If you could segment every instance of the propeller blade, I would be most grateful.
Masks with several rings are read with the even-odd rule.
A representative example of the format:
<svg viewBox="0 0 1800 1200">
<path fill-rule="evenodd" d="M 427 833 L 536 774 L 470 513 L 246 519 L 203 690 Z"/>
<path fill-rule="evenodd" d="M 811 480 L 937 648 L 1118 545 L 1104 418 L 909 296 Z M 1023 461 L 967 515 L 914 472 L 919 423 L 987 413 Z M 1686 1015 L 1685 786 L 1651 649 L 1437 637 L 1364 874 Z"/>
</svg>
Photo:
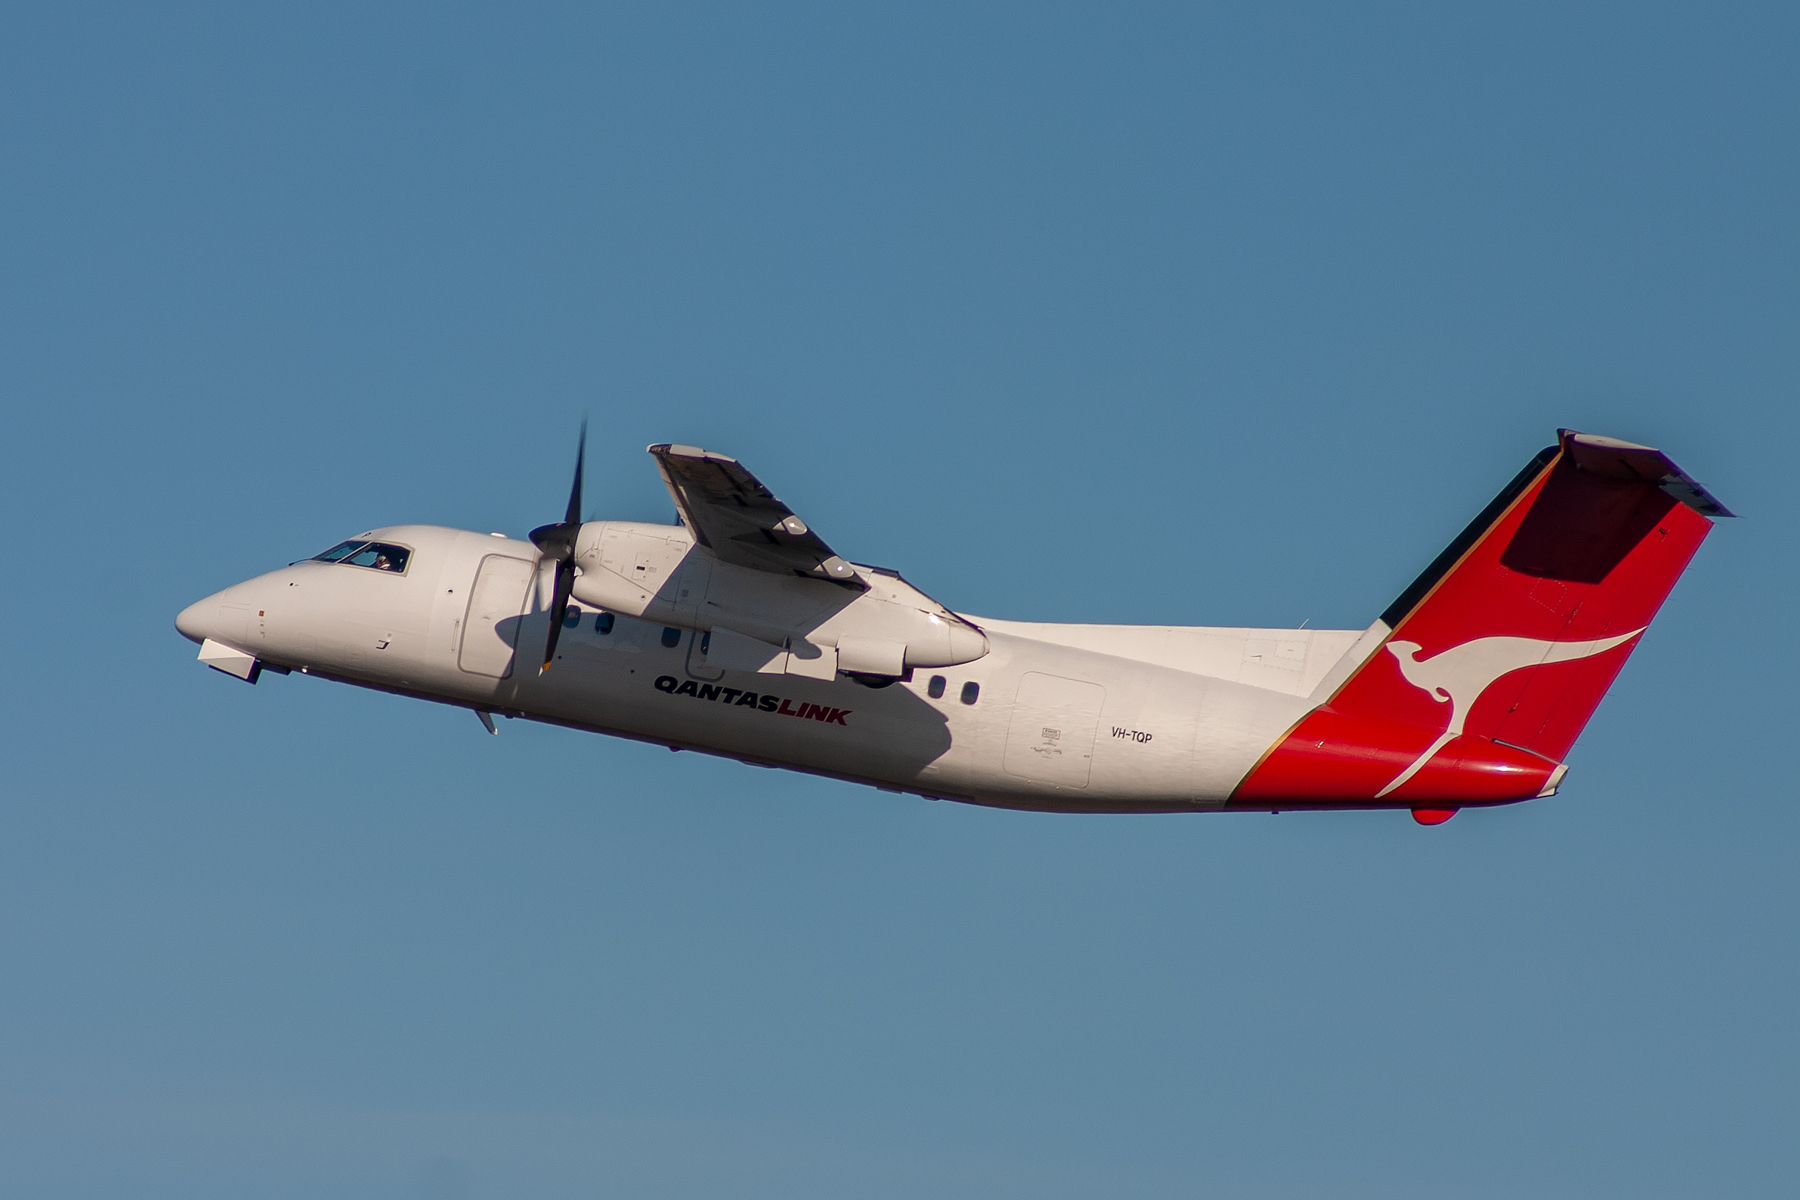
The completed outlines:
<svg viewBox="0 0 1800 1200">
<path fill-rule="evenodd" d="M 582 422 L 574 477 L 564 522 L 541 526 L 531 531 L 530 538 L 544 556 L 556 562 L 555 576 L 545 656 L 540 675 L 549 669 L 554 657 L 576 574 L 574 558 L 581 527 L 580 515 L 583 483 L 587 421 L 585 417 Z"/>
<path fill-rule="evenodd" d="M 580 515 L 583 481 L 587 419 L 583 418 L 578 445 L 578 454 L 572 487 L 565 518 L 565 524 L 579 524 L 581 519 Z"/>
<path fill-rule="evenodd" d="M 550 621 L 544 661 L 540 670 L 540 675 L 548 670 L 554 657 L 560 634 L 566 614 L 575 576 L 573 561 L 564 560 L 557 563 L 550 615 Z"/>
</svg>

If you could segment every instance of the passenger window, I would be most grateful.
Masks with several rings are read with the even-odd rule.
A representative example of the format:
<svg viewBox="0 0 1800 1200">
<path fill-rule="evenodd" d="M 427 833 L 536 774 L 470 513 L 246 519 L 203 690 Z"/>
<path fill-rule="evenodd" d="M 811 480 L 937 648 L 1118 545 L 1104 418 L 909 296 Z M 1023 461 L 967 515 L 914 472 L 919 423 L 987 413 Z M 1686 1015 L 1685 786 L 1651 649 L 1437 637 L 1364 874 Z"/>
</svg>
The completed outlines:
<svg viewBox="0 0 1800 1200">
<path fill-rule="evenodd" d="M 974 681 L 969 681 L 964 684 L 961 690 L 960 697 L 961 702 L 966 705 L 975 705 L 979 696 L 979 684 Z"/>
<path fill-rule="evenodd" d="M 328 550 L 314 557 L 316 561 L 335 562 L 342 560 L 368 543 L 362 540 L 351 540 L 342 542 Z"/>
<path fill-rule="evenodd" d="M 341 560 L 350 564 L 395 573 L 404 573 L 410 556 L 410 551 L 402 547 L 380 543 L 368 543 L 355 553 Z"/>
<path fill-rule="evenodd" d="M 661 635 L 661 642 L 664 647 L 673 648 L 679 645 L 683 633 L 679 628 L 665 627 Z"/>
<path fill-rule="evenodd" d="M 614 627 L 614 614 L 607 612 L 601 612 L 596 615 L 595 622 L 595 631 L 600 635 L 610 634 Z"/>
<path fill-rule="evenodd" d="M 928 696 L 933 699 L 942 698 L 945 693 L 947 682 L 946 677 L 939 675 L 935 675 L 930 678 L 928 685 Z"/>
<path fill-rule="evenodd" d="M 563 628 L 575 629 L 580 623 L 583 611 L 577 606 L 570 605 L 566 610 L 563 620 Z"/>
</svg>

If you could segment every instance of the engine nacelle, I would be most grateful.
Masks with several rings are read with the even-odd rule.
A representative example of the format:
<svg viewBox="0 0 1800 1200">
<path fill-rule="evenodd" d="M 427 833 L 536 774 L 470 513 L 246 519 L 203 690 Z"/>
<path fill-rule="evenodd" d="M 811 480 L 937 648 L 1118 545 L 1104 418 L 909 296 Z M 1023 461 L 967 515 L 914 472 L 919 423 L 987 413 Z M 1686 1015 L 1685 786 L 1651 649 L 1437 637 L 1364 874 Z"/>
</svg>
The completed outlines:
<svg viewBox="0 0 1800 1200">
<path fill-rule="evenodd" d="M 823 675 L 844 671 L 889 677 L 913 667 L 948 667 L 972 661 L 988 653 L 986 635 L 891 572 L 859 567 L 854 586 L 721 563 L 695 543 L 684 527 L 613 521 L 585 523 L 576 542 L 574 597 L 584 604 L 662 624 L 707 633 L 719 628 L 768 645 L 772 652 L 789 651 L 810 666 L 789 665 L 795 673 Z"/>
</svg>

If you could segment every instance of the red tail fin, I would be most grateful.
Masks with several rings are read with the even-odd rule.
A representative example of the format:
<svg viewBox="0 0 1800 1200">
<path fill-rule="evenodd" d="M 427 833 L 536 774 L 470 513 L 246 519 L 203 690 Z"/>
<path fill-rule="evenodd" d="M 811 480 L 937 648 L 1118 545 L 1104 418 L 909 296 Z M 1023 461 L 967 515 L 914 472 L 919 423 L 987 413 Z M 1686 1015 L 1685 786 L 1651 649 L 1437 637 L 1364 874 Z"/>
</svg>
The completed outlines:
<svg viewBox="0 0 1800 1200">
<path fill-rule="evenodd" d="M 1657 450 L 1564 430 L 1557 445 L 1542 452 L 1381 617 L 1389 636 L 1331 698 L 1288 732 L 1241 783 L 1230 804 L 1248 808 L 1497 803 L 1548 794 L 1562 778 L 1564 757 L 1717 516 L 1732 515 Z"/>
</svg>

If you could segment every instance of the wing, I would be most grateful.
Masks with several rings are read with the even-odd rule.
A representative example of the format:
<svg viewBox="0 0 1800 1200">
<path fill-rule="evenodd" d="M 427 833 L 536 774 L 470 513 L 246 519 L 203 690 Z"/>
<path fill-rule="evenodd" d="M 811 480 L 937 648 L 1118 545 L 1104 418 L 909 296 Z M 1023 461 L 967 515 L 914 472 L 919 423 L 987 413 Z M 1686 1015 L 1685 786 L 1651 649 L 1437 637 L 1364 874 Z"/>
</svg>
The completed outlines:
<svg viewBox="0 0 1800 1200">
<path fill-rule="evenodd" d="M 735 459 L 691 446 L 660 444 L 648 446 L 686 524 L 700 546 L 724 563 L 829 582 L 862 591 L 867 587 L 852 568 Z"/>
</svg>

